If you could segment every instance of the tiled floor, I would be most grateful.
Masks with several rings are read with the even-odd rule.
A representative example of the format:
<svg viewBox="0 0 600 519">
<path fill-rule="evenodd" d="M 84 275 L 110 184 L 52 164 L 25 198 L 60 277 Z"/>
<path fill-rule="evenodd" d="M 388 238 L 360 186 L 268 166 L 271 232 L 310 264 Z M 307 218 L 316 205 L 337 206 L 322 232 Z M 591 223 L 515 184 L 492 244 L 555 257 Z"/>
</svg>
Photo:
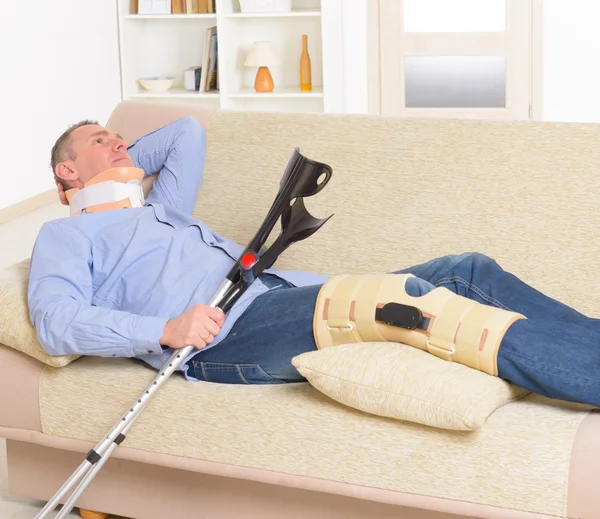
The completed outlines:
<svg viewBox="0 0 600 519">
<path fill-rule="evenodd" d="M 0 269 L 29 257 L 36 237 L 43 223 L 50 220 L 68 216 L 68 209 L 56 203 L 37 210 L 0 226 Z M 0 438 L 0 519 L 33 519 L 45 503 L 33 500 L 18 498 L 9 494 L 6 461 L 6 449 L 5 440 Z M 73 518 L 81 518 L 76 508 L 68 517 Z M 114 515 L 110 519 L 119 519 Z M 56 512 L 50 516 L 55 517 Z"/>
</svg>

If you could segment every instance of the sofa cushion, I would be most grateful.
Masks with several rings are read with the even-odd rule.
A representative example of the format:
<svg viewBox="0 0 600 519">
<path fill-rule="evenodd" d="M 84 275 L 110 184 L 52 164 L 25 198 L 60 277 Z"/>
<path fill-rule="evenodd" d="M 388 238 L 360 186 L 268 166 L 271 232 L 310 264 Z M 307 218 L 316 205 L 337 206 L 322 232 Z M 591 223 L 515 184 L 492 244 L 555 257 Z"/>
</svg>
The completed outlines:
<svg viewBox="0 0 600 519">
<path fill-rule="evenodd" d="M 469 431 L 480 428 L 494 411 L 505 404 L 526 395 L 527 391 L 511 385 L 501 379 L 456 363 L 448 362 L 410 346 L 392 342 L 377 342 L 341 345 L 299 355 L 291 361 L 301 374 L 317 389 L 336 401 L 367 413 L 419 423 L 438 428 Z"/>
<path fill-rule="evenodd" d="M 0 343 L 15 349 L 32 357 L 52 367 L 63 367 L 79 357 L 78 355 L 52 356 L 46 353 L 37 339 L 37 333 L 30 320 L 27 299 L 27 293 L 29 274 L 29 266 L 30 260 L 26 259 L 2 270 L 0 274 Z"/>
</svg>

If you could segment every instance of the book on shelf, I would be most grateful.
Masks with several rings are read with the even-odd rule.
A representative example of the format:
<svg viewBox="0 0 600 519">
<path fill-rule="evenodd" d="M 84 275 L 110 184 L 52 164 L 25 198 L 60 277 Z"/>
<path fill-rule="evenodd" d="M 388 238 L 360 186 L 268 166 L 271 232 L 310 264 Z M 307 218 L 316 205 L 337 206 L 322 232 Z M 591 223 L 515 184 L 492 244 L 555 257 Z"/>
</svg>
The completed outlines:
<svg viewBox="0 0 600 519">
<path fill-rule="evenodd" d="M 171 14 L 212 14 L 216 13 L 216 5 L 215 0 L 171 0 Z"/>
<path fill-rule="evenodd" d="M 206 92 L 218 89 L 219 84 L 218 77 L 218 50 L 217 27 L 215 26 L 206 29 L 205 36 L 204 49 L 200 82 L 200 92 Z"/>
<path fill-rule="evenodd" d="M 215 26 L 205 30 L 205 37 L 202 63 L 196 66 L 188 67 L 184 72 L 184 86 L 185 90 L 202 92 L 219 91 L 218 58 L 218 50 L 217 27 Z"/>
</svg>

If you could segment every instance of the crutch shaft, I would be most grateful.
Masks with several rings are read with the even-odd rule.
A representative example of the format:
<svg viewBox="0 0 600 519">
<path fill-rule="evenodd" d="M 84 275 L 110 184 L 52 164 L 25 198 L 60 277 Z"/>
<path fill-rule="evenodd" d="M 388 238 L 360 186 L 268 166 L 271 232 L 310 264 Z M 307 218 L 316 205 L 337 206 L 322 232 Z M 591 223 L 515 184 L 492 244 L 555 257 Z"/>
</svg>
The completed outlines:
<svg viewBox="0 0 600 519">
<path fill-rule="evenodd" d="M 85 490 L 96 474 L 104 465 L 119 444 L 114 441 L 109 443 L 103 443 L 102 454 L 95 464 L 90 467 L 86 467 L 87 472 L 79 484 L 65 503 L 59 514 L 54 519 L 61 519 L 69 513 L 75 505 L 77 500 Z M 149 403 L 150 399 L 146 399 L 136 411 L 129 419 L 121 432 L 124 438 L 139 416 Z M 159 384 L 162 384 L 166 378 L 163 378 Z"/>
<path fill-rule="evenodd" d="M 36 517 L 36 519 L 42 519 L 57 506 L 66 493 L 83 477 L 83 479 L 61 510 L 60 514 L 56 519 L 63 517 L 70 512 L 78 498 L 89 484 L 95 475 L 108 459 L 117 446 L 125 439 L 125 434 L 158 390 L 194 349 L 194 346 L 190 345 L 174 352 L 155 378 L 138 398 L 122 416 L 105 437 L 89 452 L 88 456 L 77 470 L 53 497 Z M 208 306 L 216 307 L 233 285 L 229 280 L 225 280 L 209 302 Z"/>
<path fill-rule="evenodd" d="M 89 469 L 81 481 L 55 518 L 56 519 L 63 519 L 69 514 L 79 498 L 83 493 L 96 474 L 104 465 L 118 445 L 115 443 L 111 443 L 102 458 Z M 130 426 L 135 422 L 135 418 L 130 422 Z"/>
<path fill-rule="evenodd" d="M 88 471 L 91 465 L 89 461 L 85 459 L 72 475 L 55 494 L 35 517 L 35 519 L 43 519 L 48 513 L 52 512 L 59 503 L 62 498 L 69 490 L 73 485 L 77 481 Z"/>
<path fill-rule="evenodd" d="M 104 439 L 98 444 L 94 450 L 98 455 L 102 456 L 105 450 L 122 435 L 130 420 L 139 413 L 148 401 L 152 398 L 159 388 L 180 366 L 190 353 L 194 350 L 194 346 L 190 345 L 178 350 L 175 350 L 169 359 L 164 365 L 151 383 L 130 407 L 121 417 Z M 231 285 L 231 281 L 225 280 L 208 304 L 208 306 L 216 307 L 221 300 L 223 299 L 224 295 Z"/>
<path fill-rule="evenodd" d="M 193 349 L 193 346 L 187 346 L 180 350 L 176 350 L 152 382 L 114 426 L 104 439 L 99 442 L 88 454 L 86 459 L 36 517 L 36 519 L 44 519 L 58 505 L 60 501 L 77 483 L 81 479 L 80 483 L 65 504 L 56 519 L 64 517 L 70 512 L 79 497 L 91 482 L 95 475 L 108 459 L 117 446 L 125 439 L 125 435 L 143 410 L 160 387 Z"/>
<path fill-rule="evenodd" d="M 136 415 L 154 395 L 165 380 L 169 378 L 180 366 L 183 362 L 194 349 L 194 345 L 190 345 L 173 352 L 171 356 L 161 369 L 156 377 L 132 405 L 129 410 L 124 413 L 120 419 L 106 436 L 106 440 L 113 442 L 122 434 L 130 419 Z M 225 280 L 209 302 L 207 306 L 216 307 L 230 288 L 232 284 L 229 280 Z"/>
</svg>

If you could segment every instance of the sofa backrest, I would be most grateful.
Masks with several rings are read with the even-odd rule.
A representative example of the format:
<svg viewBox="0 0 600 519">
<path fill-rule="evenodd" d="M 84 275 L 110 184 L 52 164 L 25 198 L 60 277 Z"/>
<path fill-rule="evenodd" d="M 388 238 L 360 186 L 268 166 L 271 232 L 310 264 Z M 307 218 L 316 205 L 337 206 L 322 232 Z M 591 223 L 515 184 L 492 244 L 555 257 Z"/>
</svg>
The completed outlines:
<svg viewBox="0 0 600 519">
<path fill-rule="evenodd" d="M 595 241 L 600 229 L 600 214 L 596 207 L 600 184 L 600 125 L 541 122 L 411 119 L 342 114 L 305 114 L 211 111 L 191 105 L 161 105 L 136 102 L 119 105 L 111 122 L 127 135 L 152 129 L 183 114 L 194 115 L 208 127 L 208 149 L 204 177 L 194 214 L 219 233 L 245 245 L 259 227 L 275 197 L 282 174 L 296 146 L 307 157 L 327 163 L 333 168 L 333 178 L 319 196 L 304 200 L 314 217 L 335 216 L 313 236 L 292 246 L 276 263 L 277 268 L 332 273 L 382 272 L 404 268 L 442 255 L 476 251 L 494 257 L 501 265 L 541 291 L 591 316 L 598 316 L 600 262 Z"/>
</svg>

